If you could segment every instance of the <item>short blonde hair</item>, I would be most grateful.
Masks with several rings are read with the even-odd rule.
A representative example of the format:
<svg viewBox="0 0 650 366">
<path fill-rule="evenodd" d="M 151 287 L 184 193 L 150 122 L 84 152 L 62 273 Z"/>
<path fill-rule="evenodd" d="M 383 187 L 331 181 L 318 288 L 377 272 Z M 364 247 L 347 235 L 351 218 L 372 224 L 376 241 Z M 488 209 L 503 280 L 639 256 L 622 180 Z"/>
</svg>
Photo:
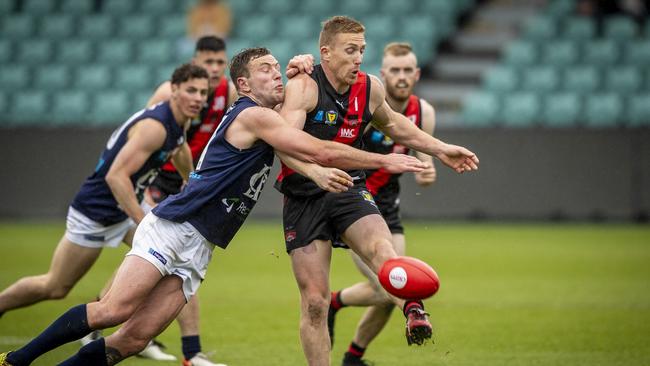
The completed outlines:
<svg viewBox="0 0 650 366">
<path fill-rule="evenodd" d="M 321 47 L 326 45 L 330 45 L 337 34 L 346 33 L 365 33 L 365 28 L 362 23 L 352 18 L 345 16 L 335 16 L 323 22 L 322 28 L 319 39 L 319 46 Z"/>
<path fill-rule="evenodd" d="M 404 56 L 408 54 L 413 52 L 412 46 L 408 43 L 402 42 L 393 42 L 386 45 L 383 52 L 383 56 L 391 55 L 394 56 Z"/>
</svg>

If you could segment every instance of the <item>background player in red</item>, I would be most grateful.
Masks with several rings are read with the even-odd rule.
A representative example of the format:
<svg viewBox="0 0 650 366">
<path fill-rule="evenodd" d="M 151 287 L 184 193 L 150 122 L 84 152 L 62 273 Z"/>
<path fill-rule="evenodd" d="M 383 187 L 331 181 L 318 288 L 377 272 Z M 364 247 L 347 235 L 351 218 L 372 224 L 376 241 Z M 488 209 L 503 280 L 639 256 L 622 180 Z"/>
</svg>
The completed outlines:
<svg viewBox="0 0 650 366">
<path fill-rule="evenodd" d="M 332 293 L 328 318 L 328 326 L 331 342 L 334 341 L 334 321 L 337 310 L 345 306 L 369 306 L 358 326 L 354 337 L 342 362 L 342 366 L 363 366 L 368 365 L 361 359 L 369 344 L 379 333 L 389 320 L 394 304 L 378 282 L 377 277 L 355 253 L 350 251 L 355 264 L 369 280 Z M 435 124 L 435 111 L 429 103 L 413 94 L 413 89 L 420 76 L 420 70 L 417 66 L 417 59 L 408 43 L 390 43 L 384 49 L 381 75 L 386 93 L 386 100 L 392 109 L 401 113 L 426 133 L 433 135 Z M 390 230 L 395 251 L 400 256 L 405 255 L 405 243 L 404 230 L 401 222 L 399 193 L 400 194 L 399 174 L 391 174 L 382 169 L 367 171 L 366 184 Z M 364 134 L 364 150 L 380 153 L 408 153 L 408 148 L 396 143 L 371 125 Z M 414 173 L 416 181 L 420 186 L 428 186 L 436 181 L 436 173 L 431 156 L 416 151 L 417 157 L 429 165 L 424 171 Z"/>
<path fill-rule="evenodd" d="M 478 169 L 478 159 L 475 154 L 463 147 L 447 144 L 422 131 L 404 116 L 393 111 L 386 102 L 384 89 L 379 80 L 360 71 L 365 45 L 364 26 L 350 17 L 336 16 L 326 21 L 319 37 L 321 62 L 310 75 L 300 74 L 289 81 L 281 113 L 289 123 L 321 139 L 338 141 L 356 147 L 361 147 L 361 135 L 370 121 L 394 140 L 408 147 L 434 156 L 459 173 Z M 285 240 L 301 296 L 301 311 L 300 332 L 303 349 L 309 365 L 330 366 L 330 344 L 327 329 L 327 313 L 330 301 L 329 274 L 331 255 L 331 241 L 340 237 L 354 250 L 375 273 L 386 260 L 397 256 L 393 248 L 391 234 L 372 197 L 366 189 L 363 171 L 348 171 L 355 180 L 355 186 L 342 193 L 323 192 L 307 179 L 284 167 L 276 185 L 285 194 L 284 219 Z M 407 321 L 407 339 L 409 343 L 422 344 L 431 337 L 431 328 L 421 301 L 405 301 L 393 297 L 394 303 L 402 308 Z"/>
</svg>

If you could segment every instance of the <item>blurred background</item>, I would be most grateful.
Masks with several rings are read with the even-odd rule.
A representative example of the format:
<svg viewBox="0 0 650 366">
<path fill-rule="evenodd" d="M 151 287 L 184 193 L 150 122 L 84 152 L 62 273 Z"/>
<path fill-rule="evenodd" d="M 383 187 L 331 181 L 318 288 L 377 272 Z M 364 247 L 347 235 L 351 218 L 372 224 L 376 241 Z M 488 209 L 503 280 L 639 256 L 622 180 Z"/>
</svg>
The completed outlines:
<svg viewBox="0 0 650 366">
<path fill-rule="evenodd" d="M 586 221 L 648 221 L 650 210 L 650 41 L 649 2 L 638 0 L 621 1 L 407 0 L 265 0 L 197 1 L 173 0 L 0 0 L 0 156 L 1 162 L 0 219 L 63 218 L 72 197 L 92 169 L 111 131 L 144 105 L 155 88 L 170 77 L 172 69 L 191 58 L 195 38 L 208 32 L 226 36 L 229 56 L 248 46 L 268 46 L 284 66 L 292 54 L 317 53 L 320 22 L 333 15 L 350 15 L 366 25 L 367 48 L 363 69 L 378 75 L 383 45 L 394 40 L 412 43 L 424 74 L 415 92 L 435 106 L 437 119 L 436 137 L 468 147 L 482 159 L 480 171 L 459 177 L 438 164 L 439 180 L 431 189 L 418 188 L 408 174 L 403 179 L 402 211 L 406 219 Z M 253 215 L 259 218 L 280 218 L 281 197 L 269 186 Z"/>
</svg>

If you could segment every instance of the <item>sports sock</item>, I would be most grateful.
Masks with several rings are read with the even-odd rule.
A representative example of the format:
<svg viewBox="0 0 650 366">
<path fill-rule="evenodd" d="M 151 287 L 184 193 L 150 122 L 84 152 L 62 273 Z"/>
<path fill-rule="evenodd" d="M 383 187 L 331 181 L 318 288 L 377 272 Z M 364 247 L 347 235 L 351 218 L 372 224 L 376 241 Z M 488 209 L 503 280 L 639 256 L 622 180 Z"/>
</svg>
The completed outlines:
<svg viewBox="0 0 650 366">
<path fill-rule="evenodd" d="M 416 300 L 407 300 L 404 305 L 403 310 L 404 315 L 406 316 L 411 309 L 415 308 L 424 309 L 424 305 L 423 305 L 422 301 Z"/>
<path fill-rule="evenodd" d="M 343 303 L 341 299 L 341 294 L 342 290 L 339 291 L 333 292 L 332 291 L 331 296 L 330 306 L 333 310 L 337 311 L 342 308 L 348 306 L 344 304 Z"/>
<path fill-rule="evenodd" d="M 74 355 L 60 364 L 58 366 L 83 366 L 87 365 L 100 366 L 108 366 L 105 345 L 105 339 L 101 338 L 90 343 L 80 349 L 77 354 Z"/>
<path fill-rule="evenodd" d="M 88 325 L 86 308 L 86 304 L 81 304 L 70 309 L 55 321 L 39 335 L 26 345 L 16 351 L 10 353 L 7 358 L 7 361 L 14 366 L 27 365 L 31 364 L 34 360 L 43 354 L 64 344 L 82 338 L 91 331 Z"/>
<path fill-rule="evenodd" d="M 345 355 L 350 355 L 347 357 L 352 357 L 360 359 L 362 358 L 365 352 L 366 348 L 364 348 L 360 346 L 353 342 L 351 342 L 349 346 L 348 350 Z"/>
<path fill-rule="evenodd" d="M 181 338 L 182 344 L 182 350 L 185 360 L 189 360 L 194 357 L 197 353 L 201 352 L 200 338 L 199 335 L 195 335 L 191 336 L 184 336 Z"/>
</svg>

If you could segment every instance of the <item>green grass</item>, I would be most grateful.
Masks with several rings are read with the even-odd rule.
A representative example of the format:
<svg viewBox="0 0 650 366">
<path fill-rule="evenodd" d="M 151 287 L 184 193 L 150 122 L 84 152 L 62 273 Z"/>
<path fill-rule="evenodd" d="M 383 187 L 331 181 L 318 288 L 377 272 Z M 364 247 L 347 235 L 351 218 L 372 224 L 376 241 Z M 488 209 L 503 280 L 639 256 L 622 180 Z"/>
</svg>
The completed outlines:
<svg viewBox="0 0 650 366">
<path fill-rule="evenodd" d="M 403 334 L 403 317 L 396 311 L 388 326 L 367 351 L 366 357 L 380 365 L 418 366 L 423 365 L 650 365 L 650 227 L 614 225 L 481 225 L 407 224 L 408 253 L 432 264 L 441 277 L 441 291 L 426 303 L 435 325 L 435 345 L 407 347 Z M 200 292 L 202 319 L 202 341 L 205 351 L 216 350 L 219 360 L 230 365 L 303 365 L 304 361 L 298 337 L 299 298 L 283 243 L 280 224 L 248 223 L 227 251 L 217 250 Z M 0 319 L 0 350 L 13 349 L 30 339 L 70 306 L 87 301 L 95 295 L 120 261 L 125 248 L 105 251 L 96 265 L 65 300 L 48 302 L 8 313 Z M 45 271 L 55 244 L 63 231 L 63 225 L 22 224 L 0 224 L 0 288 L 4 288 L 20 277 Z M 332 365 L 338 365 L 361 314 L 361 309 L 344 309 L 337 318 L 337 342 L 333 350 Z M 331 287 L 338 289 L 361 279 L 344 250 L 334 252 Z M 77 344 L 69 344 L 44 356 L 34 365 L 53 365 L 75 352 Z M 178 326 L 174 323 L 160 338 L 174 355 L 181 356 Z M 156 365 L 152 361 L 129 359 L 123 365 Z"/>
</svg>

